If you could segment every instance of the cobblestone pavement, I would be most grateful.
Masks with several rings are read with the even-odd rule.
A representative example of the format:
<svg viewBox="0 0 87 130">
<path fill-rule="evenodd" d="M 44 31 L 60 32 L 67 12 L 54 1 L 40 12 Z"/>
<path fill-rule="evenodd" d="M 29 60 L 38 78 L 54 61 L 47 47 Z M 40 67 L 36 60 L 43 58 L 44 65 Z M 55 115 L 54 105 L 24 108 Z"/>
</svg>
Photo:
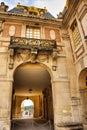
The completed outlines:
<svg viewBox="0 0 87 130">
<path fill-rule="evenodd" d="M 38 119 L 40 120 L 36 119 L 37 120 L 29 119 L 15 119 L 11 121 L 13 122 L 12 123 L 11 130 L 53 130 L 53 126 L 50 120 L 48 121 L 44 120 L 40 119 L 42 120 Z"/>
</svg>

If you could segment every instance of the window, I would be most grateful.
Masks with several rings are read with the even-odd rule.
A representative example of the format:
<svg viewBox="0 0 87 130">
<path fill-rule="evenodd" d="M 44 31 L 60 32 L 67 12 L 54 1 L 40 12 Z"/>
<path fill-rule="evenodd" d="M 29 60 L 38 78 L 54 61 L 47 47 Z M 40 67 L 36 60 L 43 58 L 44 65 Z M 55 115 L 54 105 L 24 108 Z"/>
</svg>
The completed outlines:
<svg viewBox="0 0 87 130">
<path fill-rule="evenodd" d="M 33 28 L 27 27 L 26 32 L 26 37 L 29 38 L 33 38 L 40 39 L 40 28 Z"/>
<path fill-rule="evenodd" d="M 81 38 L 78 27 L 76 20 L 75 20 L 72 25 L 71 28 L 72 36 L 74 44 L 74 47 L 77 48 L 77 47 L 81 42 Z"/>
</svg>

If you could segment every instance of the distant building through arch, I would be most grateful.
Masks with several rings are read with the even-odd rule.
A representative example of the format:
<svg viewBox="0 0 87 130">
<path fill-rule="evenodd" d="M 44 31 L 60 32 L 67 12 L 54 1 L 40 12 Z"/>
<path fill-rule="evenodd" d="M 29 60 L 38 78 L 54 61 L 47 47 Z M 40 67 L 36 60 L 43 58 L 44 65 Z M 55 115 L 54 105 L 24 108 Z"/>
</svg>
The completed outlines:
<svg viewBox="0 0 87 130">
<path fill-rule="evenodd" d="M 24 118 L 33 118 L 34 116 L 34 105 L 33 101 L 29 99 L 24 99 L 26 100 L 22 101 L 21 106 L 21 117 Z"/>
</svg>

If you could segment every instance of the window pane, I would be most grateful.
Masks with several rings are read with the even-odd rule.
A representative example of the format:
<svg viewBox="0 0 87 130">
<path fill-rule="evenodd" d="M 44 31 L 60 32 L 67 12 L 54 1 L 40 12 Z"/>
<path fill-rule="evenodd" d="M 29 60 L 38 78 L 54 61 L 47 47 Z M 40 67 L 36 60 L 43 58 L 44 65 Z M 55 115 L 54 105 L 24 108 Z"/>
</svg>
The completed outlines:
<svg viewBox="0 0 87 130">
<path fill-rule="evenodd" d="M 72 28 L 71 26 L 73 40 L 75 48 L 81 43 L 81 37 L 79 31 L 78 26 L 76 22 L 77 21 L 75 21 L 72 26 Z"/>
<path fill-rule="evenodd" d="M 29 38 L 35 38 L 40 39 L 40 29 L 38 28 L 27 28 L 26 31 L 26 37 Z"/>
<path fill-rule="evenodd" d="M 34 29 L 34 38 L 40 39 L 40 29 Z"/>
</svg>

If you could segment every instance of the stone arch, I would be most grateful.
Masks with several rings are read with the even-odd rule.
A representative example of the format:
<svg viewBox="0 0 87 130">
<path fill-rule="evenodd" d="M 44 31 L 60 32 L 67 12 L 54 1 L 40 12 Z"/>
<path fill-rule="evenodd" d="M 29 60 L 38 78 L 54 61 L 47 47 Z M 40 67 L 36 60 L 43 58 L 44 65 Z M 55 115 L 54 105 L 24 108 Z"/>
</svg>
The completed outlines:
<svg viewBox="0 0 87 130">
<path fill-rule="evenodd" d="M 50 77 L 51 79 L 50 79 L 50 84 L 51 84 L 51 86 L 49 86 L 52 89 L 52 84 L 51 81 L 53 79 L 53 73 L 52 73 L 52 70 L 50 69 L 50 67 L 47 66 L 46 64 L 43 64 L 38 62 L 37 63 L 31 63 L 31 62 L 23 62 L 18 64 L 18 65 L 14 66 L 14 69 L 13 69 L 13 79 L 14 79 L 14 76 L 17 70 L 25 65 L 24 65 L 29 64 L 32 66 L 32 65 L 36 65 L 37 64 L 38 66 L 41 66 L 41 68 L 43 68 L 44 70 L 46 70 Z M 46 97 L 46 94 L 49 93 L 48 91 L 50 91 L 51 94 L 53 93 L 50 90 L 44 89 L 43 93 L 44 97 Z M 16 99 L 21 101 L 19 101 L 19 104 L 21 104 L 22 99 Z M 51 99 L 53 95 L 49 96 L 49 98 Z M 21 114 L 18 115 L 18 118 L 20 118 L 20 116 Z M 34 108 L 35 111 L 37 110 L 37 108 Z M 36 116 L 34 111 L 34 116 L 36 117 L 37 115 Z M 27 96 L 24 97 L 27 98 Z M 18 104 L 18 101 L 17 101 L 17 104 Z M 20 111 L 18 110 L 20 114 Z M 42 97 L 40 97 L 41 99 Z M 49 115 L 51 115 L 50 113 Z M 52 106 L 53 104 L 51 105 Z M 14 91 L 16 91 L 14 90 Z M 15 65 L 15 64 L 14 64 Z M 14 87 L 13 87 L 14 88 Z M 50 95 L 50 94 L 49 94 Z M 30 98 L 30 97 L 29 97 Z M 23 98 L 24 99 L 24 98 Z M 31 98 L 32 99 L 32 98 Z M 18 106 L 17 106 L 18 107 Z M 45 107 L 46 107 L 46 106 Z M 19 109 L 19 108 L 18 108 Z M 46 108 L 45 109 L 46 109 Z M 14 112 L 13 112 L 14 113 Z M 15 117 L 15 116 L 14 117 Z"/>
<path fill-rule="evenodd" d="M 22 118 L 33 118 L 34 116 L 34 104 L 33 100 L 26 98 L 28 99 L 24 99 L 21 103 L 21 114 Z"/>
<path fill-rule="evenodd" d="M 82 70 L 81 71 L 79 75 L 79 80 L 78 78 L 79 82 L 79 88 L 81 89 L 85 89 L 86 87 L 86 82 L 87 72 L 87 68 L 86 68 Z"/>
<path fill-rule="evenodd" d="M 81 71 L 79 74 L 78 83 L 79 81 L 79 88 L 81 97 L 82 111 L 81 110 L 83 117 L 82 115 L 83 121 L 86 121 L 87 119 L 87 68 L 85 68 L 82 70 Z"/>
<path fill-rule="evenodd" d="M 52 80 L 53 78 L 53 73 L 51 69 L 47 64 L 39 62 L 36 63 L 41 66 L 47 70 L 51 77 Z M 27 62 L 22 62 L 18 64 L 15 64 L 13 69 L 12 76 L 13 78 L 14 76 L 15 71 L 16 73 L 17 68 L 18 68 L 23 65 L 27 63 L 31 64 L 31 62 L 25 61 Z M 34 62 L 34 64 L 35 64 L 35 63 Z"/>
</svg>

